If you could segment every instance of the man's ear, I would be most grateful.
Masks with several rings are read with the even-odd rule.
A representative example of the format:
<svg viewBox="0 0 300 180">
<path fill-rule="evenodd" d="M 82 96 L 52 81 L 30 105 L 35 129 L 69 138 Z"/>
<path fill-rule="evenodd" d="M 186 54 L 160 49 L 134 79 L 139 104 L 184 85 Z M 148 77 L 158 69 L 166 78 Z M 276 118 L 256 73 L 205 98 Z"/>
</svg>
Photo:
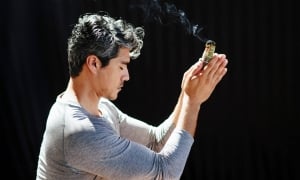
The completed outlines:
<svg viewBox="0 0 300 180">
<path fill-rule="evenodd" d="M 93 55 L 89 55 L 86 59 L 86 64 L 87 66 L 90 71 L 95 73 L 98 67 L 99 69 L 101 66 L 101 62 L 98 58 L 97 56 Z"/>
</svg>

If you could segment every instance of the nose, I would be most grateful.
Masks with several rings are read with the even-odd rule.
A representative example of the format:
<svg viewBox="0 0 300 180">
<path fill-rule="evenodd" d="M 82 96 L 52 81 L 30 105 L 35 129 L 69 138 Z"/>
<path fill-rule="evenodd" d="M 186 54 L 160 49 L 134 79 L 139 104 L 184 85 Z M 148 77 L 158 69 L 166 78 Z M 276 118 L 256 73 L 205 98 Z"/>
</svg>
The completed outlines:
<svg viewBox="0 0 300 180">
<path fill-rule="evenodd" d="M 129 81 L 130 77 L 128 69 L 127 68 L 124 74 L 123 79 L 125 81 Z"/>
</svg>

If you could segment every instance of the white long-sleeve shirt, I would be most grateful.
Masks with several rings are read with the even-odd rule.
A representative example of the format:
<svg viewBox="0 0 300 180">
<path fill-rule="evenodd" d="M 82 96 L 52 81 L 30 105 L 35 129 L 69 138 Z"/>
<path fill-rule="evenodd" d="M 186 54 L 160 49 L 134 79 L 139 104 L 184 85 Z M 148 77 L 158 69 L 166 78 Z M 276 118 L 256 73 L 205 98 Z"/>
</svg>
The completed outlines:
<svg viewBox="0 0 300 180">
<path fill-rule="evenodd" d="M 45 179 L 61 180 L 76 179 L 80 180 L 91 179 L 116 180 L 151 180 L 155 179 L 166 180 L 174 180 L 179 179 L 182 173 L 192 145 L 194 140 L 192 136 L 184 130 L 176 129 L 170 120 L 165 120 L 160 126 L 155 127 L 127 115 L 120 111 L 113 103 L 106 99 L 101 99 L 99 104 L 103 117 L 98 117 L 90 114 L 76 102 L 64 101 L 59 96 L 50 111 L 40 151 L 37 172 L 36 180 Z"/>
</svg>

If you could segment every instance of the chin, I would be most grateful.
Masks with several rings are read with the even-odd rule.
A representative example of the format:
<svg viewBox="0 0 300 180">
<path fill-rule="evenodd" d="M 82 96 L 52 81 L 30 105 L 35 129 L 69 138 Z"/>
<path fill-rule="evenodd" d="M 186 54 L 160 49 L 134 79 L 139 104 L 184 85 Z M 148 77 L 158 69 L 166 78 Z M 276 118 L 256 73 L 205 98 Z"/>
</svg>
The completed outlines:
<svg viewBox="0 0 300 180">
<path fill-rule="evenodd" d="M 112 101 L 117 99 L 118 95 L 110 95 L 112 96 L 108 96 L 107 99 L 112 100 Z"/>
<path fill-rule="evenodd" d="M 112 101 L 113 101 L 117 99 L 117 97 L 114 97 L 109 99 Z"/>
</svg>

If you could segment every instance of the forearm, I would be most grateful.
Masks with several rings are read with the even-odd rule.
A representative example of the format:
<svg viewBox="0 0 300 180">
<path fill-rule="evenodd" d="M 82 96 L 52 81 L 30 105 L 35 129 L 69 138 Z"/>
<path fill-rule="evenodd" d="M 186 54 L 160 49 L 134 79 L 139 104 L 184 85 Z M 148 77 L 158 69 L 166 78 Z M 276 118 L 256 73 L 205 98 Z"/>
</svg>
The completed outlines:
<svg viewBox="0 0 300 180">
<path fill-rule="evenodd" d="M 174 109 L 174 110 L 170 116 L 170 118 L 177 128 L 183 129 L 187 131 L 193 136 L 194 136 L 196 127 L 197 125 L 197 121 L 200 109 L 200 104 L 192 104 L 187 95 L 184 95 L 184 92 L 181 92 L 180 97 L 179 95 L 178 101 Z"/>
<path fill-rule="evenodd" d="M 182 95 L 181 99 L 182 99 L 181 107 L 177 120 L 176 128 L 183 129 L 190 133 L 193 137 L 195 134 L 196 127 L 197 125 L 198 117 L 200 109 L 200 104 L 196 104 L 192 103 L 187 95 Z"/>
<path fill-rule="evenodd" d="M 66 159 L 69 164 L 78 169 L 87 169 L 90 173 L 116 180 L 123 179 L 139 179 L 140 177 L 144 177 L 144 179 L 179 179 L 183 171 L 188 156 L 194 140 L 188 132 L 180 129 L 175 129 L 167 142 L 160 152 L 154 152 L 139 144 L 119 136 L 115 132 L 106 121 L 104 121 L 99 123 L 95 129 L 97 131 L 87 131 L 74 134 L 66 139 Z M 86 158 L 80 158 L 79 155 L 83 156 Z M 125 162 L 132 162 L 130 163 L 123 163 Z M 100 167 L 107 167 L 105 168 L 98 168 Z M 83 135 L 86 138 L 82 138 Z"/>
<path fill-rule="evenodd" d="M 183 93 L 181 92 L 178 99 L 177 103 L 173 111 L 169 117 L 168 119 L 170 119 L 173 123 L 173 125 L 174 123 L 176 127 L 177 125 L 177 124 L 180 112 L 182 105 L 182 101 Z"/>
</svg>

